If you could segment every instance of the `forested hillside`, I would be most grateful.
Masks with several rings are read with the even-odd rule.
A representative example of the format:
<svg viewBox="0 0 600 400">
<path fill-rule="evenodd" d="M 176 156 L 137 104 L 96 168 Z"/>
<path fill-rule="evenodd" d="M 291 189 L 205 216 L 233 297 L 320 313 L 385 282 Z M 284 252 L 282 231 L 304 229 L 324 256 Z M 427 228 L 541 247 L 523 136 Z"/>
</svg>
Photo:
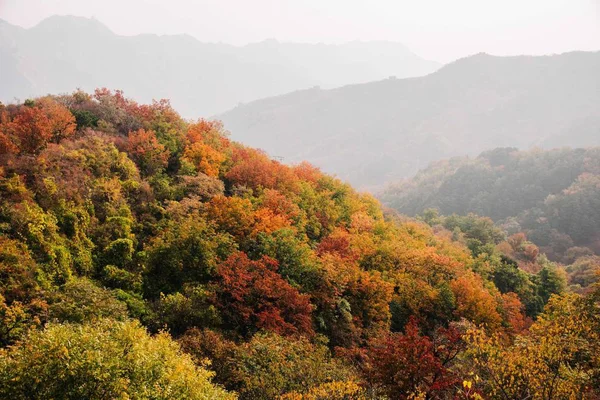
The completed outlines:
<svg viewBox="0 0 600 400">
<path fill-rule="evenodd" d="M 473 217 L 437 224 L 431 218 L 425 223 L 383 212 L 377 200 L 305 163 L 287 167 L 257 150 L 233 142 L 218 122 L 183 120 L 166 100 L 145 105 L 126 99 L 121 92 L 98 90 L 92 95 L 82 92 L 33 99 L 0 107 L 0 397 L 16 399 L 134 399 L 302 399 L 527 398 L 538 399 L 597 398 L 600 385 L 600 289 L 591 282 L 580 295 L 567 288 L 564 269 L 529 248 L 529 242 L 512 240 L 490 222 Z"/>
<path fill-rule="evenodd" d="M 443 215 L 472 213 L 490 217 L 510 233 L 523 232 L 553 259 L 570 262 L 574 251 L 592 254 L 600 254 L 600 148 L 576 149 L 565 148 L 547 151 L 537 150 L 520 152 L 513 148 L 500 148 L 483 153 L 475 158 L 457 158 L 434 163 L 417 174 L 414 178 L 388 188 L 382 196 L 384 202 L 402 213 L 414 216 L 429 208 L 437 208 Z"/>
<path fill-rule="evenodd" d="M 125 36 L 115 34 L 98 20 L 72 16 L 53 16 L 26 30 L 0 20 L 0 100 L 5 102 L 53 93 L 67 93 L 79 88 L 92 91 L 97 87 L 121 88 L 139 101 L 150 101 L 155 98 L 169 97 L 182 115 L 188 117 L 209 116 L 231 109 L 240 103 L 316 86 L 328 88 L 349 84 L 384 79 L 391 75 L 402 77 L 420 76 L 434 71 L 441 65 L 421 58 L 399 43 L 389 42 L 352 42 L 337 45 L 290 43 L 280 43 L 273 39 L 238 47 L 222 43 L 207 43 L 188 35 L 159 35 L 148 34 Z"/>
<path fill-rule="evenodd" d="M 226 128 L 232 131 L 233 138 L 262 149 L 289 162 L 308 161 L 362 188 L 381 189 L 383 185 L 411 176 L 431 162 L 454 156 L 475 155 L 492 148 L 510 146 L 526 149 L 535 146 L 546 148 L 565 146 L 600 146 L 600 73 L 600 52 L 574 52 L 551 56 L 498 57 L 485 54 L 479 54 L 456 61 L 427 76 L 408 79 L 391 79 L 329 90 L 312 89 L 256 101 L 236 108 L 220 116 Z"/>
</svg>

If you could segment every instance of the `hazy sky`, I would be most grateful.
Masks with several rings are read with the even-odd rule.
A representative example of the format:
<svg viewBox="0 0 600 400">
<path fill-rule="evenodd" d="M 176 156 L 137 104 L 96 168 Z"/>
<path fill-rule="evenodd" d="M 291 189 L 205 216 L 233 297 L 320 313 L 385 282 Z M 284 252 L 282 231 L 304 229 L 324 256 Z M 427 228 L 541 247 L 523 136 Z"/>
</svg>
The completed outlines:
<svg viewBox="0 0 600 400">
<path fill-rule="evenodd" d="M 187 33 L 203 41 L 243 44 L 273 38 L 283 41 L 336 43 L 354 40 L 386 40 L 402 42 L 423 57 L 445 62 L 467 55 L 483 51 L 498 55 L 521 54 L 546 54 L 577 50 L 600 50 L 600 0 L 338 0 L 0 0 L 0 18 L 21 26 L 28 27 L 53 14 L 69 14 L 89 17 L 94 16 L 118 34 L 156 33 L 161 34 Z"/>
</svg>

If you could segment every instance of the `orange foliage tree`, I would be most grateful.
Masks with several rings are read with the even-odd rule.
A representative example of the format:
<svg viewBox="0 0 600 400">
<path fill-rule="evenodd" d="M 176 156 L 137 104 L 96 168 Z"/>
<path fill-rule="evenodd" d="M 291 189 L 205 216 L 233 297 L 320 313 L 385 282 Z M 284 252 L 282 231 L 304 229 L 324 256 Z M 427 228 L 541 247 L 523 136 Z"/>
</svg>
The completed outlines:
<svg viewBox="0 0 600 400">
<path fill-rule="evenodd" d="M 75 132 L 76 126 L 74 117 L 68 109 L 50 98 L 41 98 L 31 105 L 26 105 L 20 106 L 12 119 L 4 130 L 8 131 L 10 135 L 14 137 L 21 152 L 35 154 L 45 147 L 48 142 L 57 142 L 71 135 Z"/>
<path fill-rule="evenodd" d="M 478 324 L 485 324 L 491 328 L 498 328 L 502 320 L 497 310 L 498 303 L 492 294 L 484 287 L 482 279 L 478 275 L 470 274 L 461 277 L 451 282 L 451 287 L 456 297 L 457 306 L 456 313 Z"/>
<path fill-rule="evenodd" d="M 276 161 L 271 160 L 267 155 L 260 151 L 247 148 L 237 147 L 233 149 L 233 166 L 226 175 L 226 178 L 234 184 L 245 186 L 254 189 L 263 188 L 267 188 L 291 191 L 297 181 L 297 178 L 289 167 L 287 167 Z"/>
<path fill-rule="evenodd" d="M 200 142 L 196 142 L 185 148 L 184 159 L 192 164 L 198 171 L 210 176 L 215 177 L 219 175 L 219 170 L 221 165 L 226 159 L 225 155 L 216 150 L 212 147 L 206 144 Z"/>
</svg>

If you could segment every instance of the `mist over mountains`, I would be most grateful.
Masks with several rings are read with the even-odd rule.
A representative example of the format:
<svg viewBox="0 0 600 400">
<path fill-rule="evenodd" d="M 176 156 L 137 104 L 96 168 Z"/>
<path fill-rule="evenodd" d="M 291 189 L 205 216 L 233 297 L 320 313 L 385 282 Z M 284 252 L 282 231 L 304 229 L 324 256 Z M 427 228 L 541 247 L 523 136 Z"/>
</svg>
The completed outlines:
<svg viewBox="0 0 600 400">
<path fill-rule="evenodd" d="M 306 160 L 362 188 L 376 188 L 411 175 L 434 160 L 459 155 L 474 155 L 491 148 L 509 146 L 521 148 L 600 145 L 600 52 L 573 52 L 551 56 L 497 57 L 482 53 L 456 61 L 427 76 L 407 79 L 389 79 L 328 90 L 310 89 L 248 103 L 219 116 L 237 140 L 259 147 L 287 162 Z"/>
<path fill-rule="evenodd" d="M 292 163 L 306 160 L 362 188 L 375 189 L 413 174 L 434 160 L 461 155 L 474 155 L 491 148 L 509 146 L 521 148 L 600 145 L 600 108 L 600 52 L 575 52 L 552 56 L 497 57 L 482 53 L 456 61 L 439 69 L 437 63 L 421 59 L 401 44 L 389 42 L 352 42 L 340 45 L 282 43 L 272 40 L 241 46 L 202 42 L 188 35 L 155 35 L 119 36 L 95 19 L 56 15 L 27 30 L 0 20 L 0 101 L 6 102 L 51 93 L 71 92 L 78 87 L 91 92 L 98 87 L 118 88 L 141 102 L 167 97 L 186 118 L 217 115 L 232 133 L 232 138 L 263 149 L 271 155 Z"/>
<path fill-rule="evenodd" d="M 53 16 L 27 30 L 0 20 L 0 101 L 6 102 L 51 93 L 71 92 L 77 88 L 90 91 L 100 87 L 123 90 L 127 95 L 139 101 L 147 102 L 157 98 L 168 98 L 183 115 L 190 118 L 205 117 L 228 110 L 240 103 L 316 86 L 330 88 L 347 84 L 372 81 L 391 76 L 404 77 L 424 75 L 437 69 L 440 64 L 420 58 L 401 44 L 390 42 L 352 42 L 340 45 L 282 43 L 270 40 L 239 47 L 220 43 L 204 43 L 188 35 L 156 35 L 118 36 L 96 19 L 68 16 Z"/>
</svg>

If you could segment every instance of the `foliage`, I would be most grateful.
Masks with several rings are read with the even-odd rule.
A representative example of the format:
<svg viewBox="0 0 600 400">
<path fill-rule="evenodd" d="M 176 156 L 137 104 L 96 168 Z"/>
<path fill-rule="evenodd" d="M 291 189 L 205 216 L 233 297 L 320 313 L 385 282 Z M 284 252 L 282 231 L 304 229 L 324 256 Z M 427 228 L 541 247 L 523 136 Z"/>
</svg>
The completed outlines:
<svg viewBox="0 0 600 400">
<path fill-rule="evenodd" d="M 598 322 L 594 302 L 591 306 L 574 294 L 561 297 L 553 297 L 540 317 L 531 327 L 529 335 L 518 337 L 511 343 L 497 334 L 489 336 L 483 330 L 473 329 L 468 336 L 469 348 L 467 353 L 476 373 L 482 380 L 478 383 L 484 393 L 494 398 L 532 398 L 537 399 L 570 398 L 593 398 L 598 395 L 596 386 L 600 365 L 598 342 Z"/>
<path fill-rule="evenodd" d="M 305 163 L 290 167 L 271 159 L 263 152 L 232 142 L 220 122 L 183 120 L 165 99 L 141 105 L 118 92 L 100 88 L 92 95 L 79 91 L 0 107 L 0 397 L 71 398 L 233 398 L 209 382 L 215 371 L 214 381 L 245 399 L 477 398 L 498 393 L 496 378 L 525 387 L 533 398 L 544 391 L 542 379 L 555 379 L 556 393 L 587 392 L 598 385 L 596 336 L 598 331 L 595 244 L 578 242 L 592 232 L 589 223 L 573 226 L 559 214 L 570 207 L 588 211 L 593 219 L 597 186 L 593 177 L 583 176 L 573 185 L 560 178 L 568 190 L 544 200 L 545 205 L 500 224 L 474 214 L 444 216 L 429 209 L 417 221 L 383 210 L 377 200 Z M 468 173 L 459 181 L 491 180 L 499 165 L 522 155 L 489 153 L 489 165 Z M 529 374 L 514 373 L 529 359 L 536 361 Z M 449 204 L 460 198 L 460 190 L 447 188 Z M 551 209 L 560 226 L 548 225 L 545 212 Z M 591 150 L 585 161 L 587 169 L 596 171 Z M 174 336 L 188 355 L 184 355 L 165 332 Z M 543 255 L 550 248 L 554 261 Z M 464 327 L 471 327 L 465 344 Z M 586 297 L 568 294 L 571 289 Z"/>
<path fill-rule="evenodd" d="M 358 378 L 355 372 L 341 360 L 333 358 L 320 337 L 314 343 L 305 338 L 285 338 L 273 333 L 259 333 L 246 343 L 236 345 L 208 332 L 191 331 L 182 339 L 184 348 L 200 358 L 211 357 L 218 372 L 217 379 L 228 388 L 237 390 L 241 399 L 272 399 L 282 395 L 285 399 L 297 396 L 325 396 L 321 393 L 329 393 L 341 396 L 359 394 L 358 388 L 353 384 Z M 348 382 L 348 387 L 341 382 Z"/>
<path fill-rule="evenodd" d="M 50 141 L 57 142 L 73 134 L 76 128 L 75 119 L 69 110 L 50 97 L 44 97 L 32 102 L 22 105 L 10 115 L 9 121 L 4 124 L 3 131 L 7 132 L 8 136 L 13 139 L 18 149 L 24 153 L 34 154 L 40 152 Z"/>
<path fill-rule="evenodd" d="M 41 332 L 31 332 L 20 344 L 0 351 L 0 397 L 20 399 L 46 399 L 50 398 L 73 399 L 102 399 L 106 398 L 157 399 L 186 398 L 191 399 L 233 399 L 235 396 L 211 384 L 212 373 L 195 366 L 190 357 L 181 352 L 177 345 L 164 333 L 151 338 L 138 323 L 101 320 L 91 325 L 51 325 Z"/>
<path fill-rule="evenodd" d="M 290 392 L 277 398 L 281 400 L 358 400 L 368 398 L 359 385 L 352 381 L 335 382 L 326 383 L 310 389 L 307 393 Z"/>
<path fill-rule="evenodd" d="M 375 389 L 381 391 L 391 397 L 409 398 L 416 395 L 423 395 L 427 398 L 442 396 L 456 385 L 458 377 L 449 369 L 463 348 L 460 333 L 454 326 L 448 329 L 439 329 L 431 338 L 420 334 L 416 320 L 413 317 L 405 329 L 405 333 L 392 333 L 373 342 L 368 350 L 368 356 L 367 375 Z"/>
<path fill-rule="evenodd" d="M 218 267 L 217 273 L 218 279 L 218 287 L 216 291 L 219 298 L 220 311 L 227 326 L 238 331 L 243 335 L 251 334 L 262 329 L 288 335 L 297 334 L 312 336 L 313 332 L 311 317 L 312 308 L 308 296 L 300 294 L 297 290 L 292 287 L 277 273 L 278 263 L 273 259 L 265 257 L 257 261 L 252 261 L 243 253 L 237 253 L 232 255 Z"/>
<path fill-rule="evenodd" d="M 438 162 L 421 171 L 411 180 L 389 187 L 382 197 L 385 203 L 405 214 L 416 215 L 429 208 L 435 208 L 445 215 L 455 214 L 464 215 L 471 213 L 488 216 L 506 228 L 510 234 L 522 231 L 553 260 L 567 262 L 566 253 L 572 247 L 588 247 L 596 252 L 600 251 L 597 244 L 600 219 L 598 199 L 598 183 L 599 179 L 597 165 L 600 154 L 597 148 L 518 151 L 512 148 L 500 148 L 483 153 L 474 159 L 465 158 Z"/>
<path fill-rule="evenodd" d="M 114 295 L 108 290 L 98 287 L 92 282 L 85 278 L 75 278 L 66 283 L 54 293 L 49 295 L 49 316 L 50 320 L 65 322 L 74 322 L 81 323 L 109 317 L 118 320 L 124 320 L 127 316 L 127 310 L 125 304 L 116 299 Z"/>
</svg>

